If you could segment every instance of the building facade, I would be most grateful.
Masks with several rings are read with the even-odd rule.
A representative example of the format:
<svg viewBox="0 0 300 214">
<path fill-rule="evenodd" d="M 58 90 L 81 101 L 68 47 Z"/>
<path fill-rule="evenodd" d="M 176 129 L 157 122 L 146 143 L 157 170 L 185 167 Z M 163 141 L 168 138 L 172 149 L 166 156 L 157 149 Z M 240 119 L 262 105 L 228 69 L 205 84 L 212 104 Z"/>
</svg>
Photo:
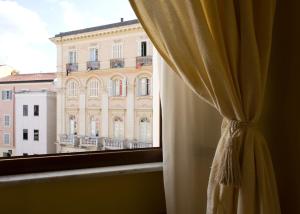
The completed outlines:
<svg viewBox="0 0 300 214">
<path fill-rule="evenodd" d="M 16 135 L 16 123 L 15 119 L 16 109 L 15 96 L 16 92 L 23 91 L 47 90 L 52 91 L 54 90 L 54 85 L 55 73 L 46 73 L 26 74 L 22 74 L 12 73 L 11 75 L 4 77 L 0 79 L 0 91 L 1 95 L 0 102 L 0 156 L 7 154 L 15 155 Z"/>
<path fill-rule="evenodd" d="M 56 138 L 56 93 L 51 91 L 45 90 L 39 90 L 35 91 L 31 90 L 32 91 L 23 91 L 15 92 L 15 111 L 16 109 L 15 116 L 16 126 L 15 130 L 16 140 L 16 155 L 50 154 L 52 153 L 56 153 L 56 147 L 54 143 Z"/>
<path fill-rule="evenodd" d="M 152 98 L 152 56 L 153 48 L 151 43 L 137 20 L 122 21 L 117 23 L 58 34 L 50 40 L 56 44 L 57 50 L 57 131 L 58 152 L 68 152 L 107 149 L 114 149 L 144 147 L 152 146 L 153 115 Z"/>
</svg>

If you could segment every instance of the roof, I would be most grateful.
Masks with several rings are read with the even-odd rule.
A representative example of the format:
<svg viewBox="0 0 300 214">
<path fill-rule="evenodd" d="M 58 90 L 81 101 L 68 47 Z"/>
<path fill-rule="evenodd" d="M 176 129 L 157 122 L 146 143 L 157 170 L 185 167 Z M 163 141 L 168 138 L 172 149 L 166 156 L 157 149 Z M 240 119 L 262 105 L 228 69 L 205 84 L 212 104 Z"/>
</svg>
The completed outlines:
<svg viewBox="0 0 300 214">
<path fill-rule="evenodd" d="M 15 83 L 34 82 L 49 82 L 53 81 L 56 77 L 56 73 L 32 73 L 30 74 L 19 74 L 11 75 L 1 78 L 0 79 L 0 84 L 11 83 Z"/>
<path fill-rule="evenodd" d="M 113 28 L 125 26 L 131 25 L 139 23 L 140 22 L 136 19 L 133 20 L 123 21 L 115 23 L 104 25 L 93 27 L 87 28 L 71 31 L 66 32 L 62 32 L 58 34 L 55 35 L 55 37 L 59 37 L 73 35 L 84 33 L 96 31 L 101 30 Z"/>
</svg>

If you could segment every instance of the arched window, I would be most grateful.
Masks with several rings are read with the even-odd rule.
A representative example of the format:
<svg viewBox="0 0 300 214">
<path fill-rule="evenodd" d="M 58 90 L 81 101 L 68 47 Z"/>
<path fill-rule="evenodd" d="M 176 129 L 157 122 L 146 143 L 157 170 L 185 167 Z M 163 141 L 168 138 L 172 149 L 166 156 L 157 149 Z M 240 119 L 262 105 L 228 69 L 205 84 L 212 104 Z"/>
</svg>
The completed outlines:
<svg viewBox="0 0 300 214">
<path fill-rule="evenodd" d="M 139 129 L 139 140 L 143 142 L 147 142 L 151 140 L 151 135 L 152 137 L 151 131 L 150 120 L 147 118 L 142 118 L 141 120 L 140 118 Z"/>
<path fill-rule="evenodd" d="M 92 97 L 97 97 L 99 96 L 99 92 L 100 84 L 98 80 L 94 78 L 90 80 L 89 79 L 88 86 L 89 96 Z"/>
<path fill-rule="evenodd" d="M 117 77 L 110 80 L 109 85 L 109 92 L 110 96 L 126 96 L 127 90 L 127 83 L 126 78 L 120 79 L 122 78 Z"/>
<path fill-rule="evenodd" d="M 78 83 L 74 80 L 70 80 L 69 82 L 68 80 L 67 88 L 67 92 L 68 96 L 72 97 L 77 96 L 78 96 Z"/>
<path fill-rule="evenodd" d="M 149 78 L 147 77 L 142 77 L 138 79 L 137 84 L 137 95 L 140 96 L 149 96 L 151 92 L 151 82 Z"/>
<path fill-rule="evenodd" d="M 120 117 L 116 117 L 115 119 L 114 117 L 113 126 L 113 137 L 117 139 L 123 139 L 124 137 L 124 125 L 123 121 Z"/>
</svg>

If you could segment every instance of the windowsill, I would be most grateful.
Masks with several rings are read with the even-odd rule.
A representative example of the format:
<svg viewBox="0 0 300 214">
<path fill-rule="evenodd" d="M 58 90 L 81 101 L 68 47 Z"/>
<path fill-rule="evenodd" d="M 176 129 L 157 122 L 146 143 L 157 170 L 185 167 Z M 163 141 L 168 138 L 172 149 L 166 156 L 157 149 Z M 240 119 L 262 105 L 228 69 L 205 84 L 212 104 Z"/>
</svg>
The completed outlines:
<svg viewBox="0 0 300 214">
<path fill-rule="evenodd" d="M 47 180 L 51 179 L 64 178 L 69 177 L 67 178 L 73 177 L 71 178 L 86 176 L 108 176 L 124 174 L 129 174 L 149 172 L 162 171 L 162 162 L 153 162 L 155 163 L 150 163 L 136 164 L 116 166 L 104 167 L 91 168 L 81 169 L 70 170 L 58 171 L 49 172 L 33 173 L 22 174 L 16 175 L 12 175 L 0 176 L 0 186 L 10 183 L 16 183 L 27 182 Z"/>
</svg>

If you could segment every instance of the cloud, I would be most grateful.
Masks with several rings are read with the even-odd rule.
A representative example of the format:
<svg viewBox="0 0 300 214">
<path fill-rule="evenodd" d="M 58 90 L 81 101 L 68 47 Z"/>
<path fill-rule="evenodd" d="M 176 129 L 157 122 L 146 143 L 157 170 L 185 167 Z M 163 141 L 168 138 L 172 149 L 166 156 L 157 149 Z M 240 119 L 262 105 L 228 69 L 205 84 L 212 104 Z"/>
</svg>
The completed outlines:
<svg viewBox="0 0 300 214">
<path fill-rule="evenodd" d="M 42 70 L 47 71 L 51 70 L 54 71 L 55 65 L 55 55 L 52 57 L 53 50 L 49 50 L 49 42 L 48 38 L 50 37 L 48 33 L 46 24 L 37 13 L 28 9 L 13 1 L 0 1 L 0 64 L 7 64 L 12 66 L 19 70 L 22 73 L 27 73 L 38 72 Z"/>
</svg>

